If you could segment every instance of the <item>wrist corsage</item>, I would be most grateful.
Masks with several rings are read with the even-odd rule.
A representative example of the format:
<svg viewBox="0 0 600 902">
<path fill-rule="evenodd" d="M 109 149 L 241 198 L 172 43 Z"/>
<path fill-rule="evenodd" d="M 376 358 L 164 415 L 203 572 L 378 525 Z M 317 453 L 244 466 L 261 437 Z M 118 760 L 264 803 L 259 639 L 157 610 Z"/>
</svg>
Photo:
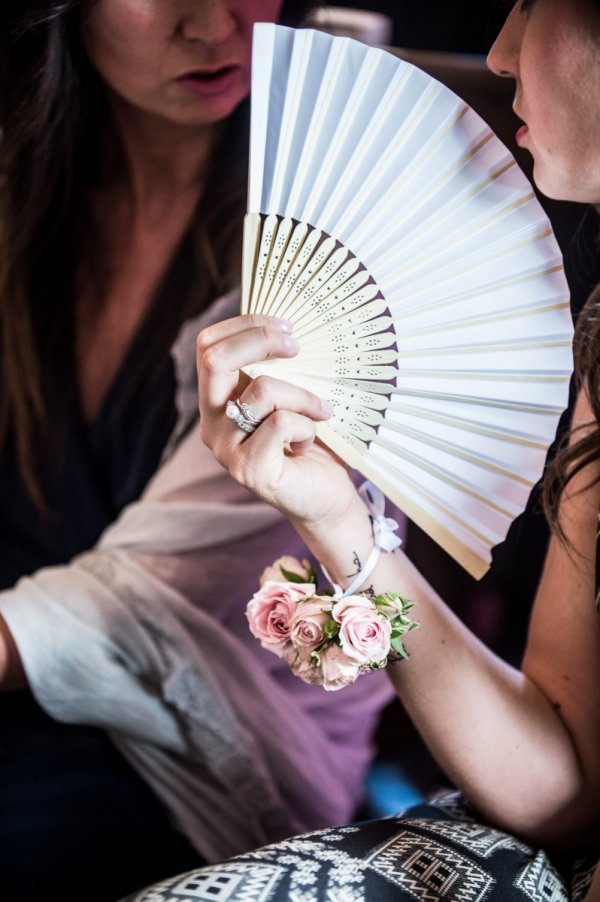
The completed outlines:
<svg viewBox="0 0 600 902">
<path fill-rule="evenodd" d="M 327 691 L 335 691 L 355 682 L 360 674 L 381 669 L 389 662 L 408 657 L 402 641 L 405 634 L 419 625 L 407 615 L 414 602 L 392 592 L 376 595 L 364 593 L 341 595 L 318 591 L 314 571 L 310 563 L 287 556 L 279 559 L 263 573 L 259 590 L 248 603 L 246 612 L 251 632 L 263 646 L 285 660 L 295 674 L 308 683 L 322 685 Z"/>
</svg>

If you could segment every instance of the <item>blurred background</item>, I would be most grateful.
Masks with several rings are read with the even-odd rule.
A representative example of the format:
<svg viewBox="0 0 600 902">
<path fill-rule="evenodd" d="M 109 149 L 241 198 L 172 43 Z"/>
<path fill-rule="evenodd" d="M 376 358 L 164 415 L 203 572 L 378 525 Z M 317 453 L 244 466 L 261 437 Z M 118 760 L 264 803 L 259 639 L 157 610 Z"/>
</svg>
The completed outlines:
<svg viewBox="0 0 600 902">
<path fill-rule="evenodd" d="M 363 2 L 331 2 L 326 5 L 337 9 L 357 9 L 383 14 L 388 18 L 391 28 L 389 43 L 399 47 L 476 54 L 485 54 L 512 3 L 501 0 L 363 0 Z"/>
</svg>

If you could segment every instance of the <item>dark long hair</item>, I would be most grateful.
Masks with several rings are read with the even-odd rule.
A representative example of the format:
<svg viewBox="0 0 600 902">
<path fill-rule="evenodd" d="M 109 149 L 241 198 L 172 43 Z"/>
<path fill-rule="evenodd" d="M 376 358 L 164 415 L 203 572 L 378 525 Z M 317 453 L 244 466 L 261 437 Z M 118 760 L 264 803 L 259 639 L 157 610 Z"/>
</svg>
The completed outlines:
<svg viewBox="0 0 600 902">
<path fill-rule="evenodd" d="M 0 451 L 10 437 L 15 443 L 22 474 L 31 496 L 42 507 L 41 475 L 66 387 L 73 376 L 73 321 L 75 269 L 90 250 L 89 219 L 86 215 L 87 189 L 99 172 L 100 135 L 107 124 L 104 91 L 83 50 L 82 21 L 92 0 L 1 0 L 0 15 Z M 190 314 L 200 310 L 238 279 L 241 242 L 241 226 L 246 194 L 248 107 L 247 101 L 230 117 L 212 162 L 212 171 L 190 229 L 156 293 L 156 298 L 169 297 L 169 303 L 154 303 L 154 345 L 148 348 L 147 360 L 165 359 L 180 323 Z M 305 0 L 285 0 L 280 21 L 297 25 L 313 4 Z"/>
<path fill-rule="evenodd" d="M 562 540 L 566 539 L 559 516 L 560 501 L 565 488 L 573 477 L 600 458 L 600 284 L 592 293 L 578 316 L 574 341 L 574 354 L 575 366 L 574 389 L 576 393 L 585 388 L 588 392 L 594 422 L 580 426 L 581 434 L 578 438 L 578 430 L 574 431 L 569 445 L 569 434 L 563 435 L 556 454 L 546 470 L 543 483 L 543 497 L 546 516 L 552 528 Z M 591 486 L 600 480 L 598 478 L 588 484 Z"/>
</svg>

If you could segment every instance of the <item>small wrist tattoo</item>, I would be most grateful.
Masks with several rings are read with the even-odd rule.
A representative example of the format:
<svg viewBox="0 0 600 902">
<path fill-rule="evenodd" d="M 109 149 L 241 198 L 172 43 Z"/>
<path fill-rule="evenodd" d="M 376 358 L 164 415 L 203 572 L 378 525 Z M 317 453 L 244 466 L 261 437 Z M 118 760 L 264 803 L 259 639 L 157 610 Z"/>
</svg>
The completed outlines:
<svg viewBox="0 0 600 902">
<path fill-rule="evenodd" d="M 353 563 L 356 569 L 351 573 L 345 576 L 349 579 L 356 576 L 361 572 L 362 566 L 360 559 L 356 551 L 353 551 Z"/>
</svg>

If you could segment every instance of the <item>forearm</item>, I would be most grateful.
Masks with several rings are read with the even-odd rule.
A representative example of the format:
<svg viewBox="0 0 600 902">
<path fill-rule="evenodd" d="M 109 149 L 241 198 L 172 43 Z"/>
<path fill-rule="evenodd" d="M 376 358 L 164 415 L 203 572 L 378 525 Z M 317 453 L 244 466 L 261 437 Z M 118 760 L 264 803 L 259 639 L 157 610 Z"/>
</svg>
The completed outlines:
<svg viewBox="0 0 600 902">
<path fill-rule="evenodd" d="M 600 499 L 597 491 L 580 493 L 587 512 L 583 521 L 571 506 L 577 528 L 573 530 L 573 544 L 589 562 L 583 573 L 580 554 L 575 561 L 559 548 L 537 600 L 524 675 L 509 667 L 478 641 L 441 601 L 402 553 L 382 554 L 373 573 L 366 575 L 358 590 L 393 591 L 415 600 L 414 616 L 422 625 L 405 639 L 411 658 L 390 668 L 390 674 L 399 695 L 431 749 L 451 777 L 493 821 L 537 841 L 576 841 L 576 832 L 589 830 L 597 819 L 600 782 L 600 628 L 594 605 L 591 548 L 594 544 Z M 346 589 L 367 560 L 373 545 L 369 517 L 344 468 L 314 439 L 317 423 L 328 417 L 320 400 L 309 392 L 265 376 L 246 384 L 240 377 L 239 368 L 267 358 L 294 356 L 282 335 L 265 317 L 242 317 L 205 331 L 198 339 L 203 436 L 221 462 L 237 480 L 283 512 L 336 583 Z M 222 412 L 232 397 L 251 408 L 261 424 L 249 436 L 233 428 Z M 581 408 L 582 422 L 591 420 L 591 413 Z"/>
<path fill-rule="evenodd" d="M 412 614 L 421 624 L 420 629 L 412 632 L 405 640 L 411 658 L 388 667 L 389 675 L 400 698 L 431 751 L 453 782 L 494 822 L 537 842 L 550 842 L 581 826 L 582 804 L 586 784 L 570 734 L 550 700 L 527 677 L 498 658 L 475 637 L 444 604 L 402 551 L 382 555 L 376 568 L 362 589 L 372 587 L 375 592 L 395 591 L 416 601 Z M 373 544 L 368 515 L 357 497 L 337 523 L 327 526 L 297 526 L 305 541 L 336 582 L 347 587 L 358 561 L 364 562 Z"/>
<path fill-rule="evenodd" d="M 404 580 L 401 591 L 417 600 L 412 613 L 422 626 L 405 639 L 411 658 L 387 668 L 391 681 L 412 720 L 433 755 L 450 779 L 492 823 L 542 846 L 574 839 L 576 830 L 585 831 L 589 825 L 582 823 L 581 795 L 585 780 L 568 730 L 548 698 L 522 672 L 510 666 L 487 648 L 439 599 L 419 586 L 419 581 Z"/>
</svg>

